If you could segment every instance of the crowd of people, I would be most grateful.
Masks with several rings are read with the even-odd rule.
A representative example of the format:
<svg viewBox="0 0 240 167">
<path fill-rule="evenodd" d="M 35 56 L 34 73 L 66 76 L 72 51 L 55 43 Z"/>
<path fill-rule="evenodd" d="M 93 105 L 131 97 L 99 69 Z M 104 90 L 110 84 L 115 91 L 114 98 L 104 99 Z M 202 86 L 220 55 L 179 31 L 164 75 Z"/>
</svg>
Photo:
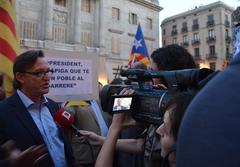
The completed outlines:
<svg viewBox="0 0 240 167">
<path fill-rule="evenodd" d="M 72 166 L 90 167 L 94 166 L 99 167 L 158 167 L 213 166 L 221 166 L 225 165 L 236 166 L 240 165 L 237 158 L 232 160 L 225 153 L 238 155 L 240 149 L 235 149 L 240 138 L 237 132 L 233 135 L 240 123 L 238 116 L 238 89 L 232 90 L 232 86 L 237 89 L 240 81 L 238 66 L 240 62 L 239 57 L 235 58 L 226 70 L 218 74 L 198 92 L 192 91 L 188 89 L 173 93 L 163 112 L 163 122 L 159 125 L 142 123 L 134 120 L 129 112 L 121 112 L 113 115 L 103 111 L 100 100 L 74 101 L 58 103 L 44 96 L 49 90 L 50 78 L 53 72 L 45 60 L 43 51 L 37 50 L 31 50 L 18 55 L 13 66 L 14 79 L 13 84 L 16 92 L 6 99 L 3 87 L 3 75 L 0 75 L 0 159 L 0 166 L 6 167 L 35 166 L 40 166 L 44 167 L 51 166 L 61 167 Z M 169 45 L 155 50 L 150 57 L 150 67 L 146 67 L 142 64 L 132 67 L 160 71 L 166 71 L 197 68 L 191 55 L 183 47 L 176 45 Z M 61 108 L 65 108 L 74 118 L 74 124 L 79 131 L 78 135 L 54 122 L 53 115 Z M 165 81 L 157 78 L 153 78 L 151 89 L 169 90 Z M 134 89 L 125 86 L 118 95 L 134 95 Z M 123 110 L 122 99 L 118 98 L 112 110 Z M 120 78 L 115 80 L 110 84 L 125 84 Z M 226 133 L 223 128 L 218 128 L 219 124 L 228 128 Z M 99 94 L 103 85 L 99 82 Z M 220 146 L 223 152 L 216 152 Z M 229 108 L 224 107 L 225 101 Z M 132 84 L 128 80 L 126 84 Z M 222 137 L 225 140 L 217 140 Z M 220 89 L 224 93 L 219 93 Z"/>
</svg>

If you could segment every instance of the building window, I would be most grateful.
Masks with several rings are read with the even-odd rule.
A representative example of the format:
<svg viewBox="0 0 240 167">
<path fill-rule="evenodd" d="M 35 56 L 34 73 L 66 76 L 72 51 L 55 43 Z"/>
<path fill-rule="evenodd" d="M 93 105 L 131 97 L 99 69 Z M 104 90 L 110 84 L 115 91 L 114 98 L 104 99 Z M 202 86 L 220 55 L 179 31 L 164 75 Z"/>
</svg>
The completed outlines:
<svg viewBox="0 0 240 167">
<path fill-rule="evenodd" d="M 229 30 L 227 29 L 225 29 L 225 34 L 226 38 L 229 37 Z"/>
<path fill-rule="evenodd" d="M 226 55 L 229 56 L 230 52 L 229 51 L 229 47 L 226 47 Z"/>
<path fill-rule="evenodd" d="M 82 11 L 90 13 L 90 0 L 81 0 L 81 9 Z"/>
<path fill-rule="evenodd" d="M 166 36 L 166 29 L 164 28 L 162 32 L 164 36 L 165 34 Z"/>
<path fill-rule="evenodd" d="M 177 38 L 175 38 L 177 37 L 173 38 L 172 42 L 173 44 L 177 44 Z"/>
<path fill-rule="evenodd" d="M 182 25 L 182 31 L 183 33 L 188 32 L 187 23 L 188 22 L 183 22 Z"/>
<path fill-rule="evenodd" d="M 214 56 L 215 54 L 215 46 L 213 45 L 214 46 L 209 46 L 209 54 L 210 56 Z"/>
<path fill-rule="evenodd" d="M 230 25 L 229 19 L 227 14 L 225 14 L 225 26 L 227 27 L 231 26 Z"/>
<path fill-rule="evenodd" d="M 195 41 L 199 41 L 200 37 L 199 39 L 199 33 L 194 33 L 193 36 L 193 40 Z"/>
<path fill-rule="evenodd" d="M 177 33 L 177 25 L 173 25 L 172 28 L 172 35 L 176 35 Z"/>
<path fill-rule="evenodd" d="M 120 20 L 120 9 L 118 8 L 112 7 L 112 19 L 115 20 Z"/>
<path fill-rule="evenodd" d="M 111 50 L 112 48 L 112 53 L 115 54 L 120 54 L 120 47 L 121 49 L 120 44 L 120 38 L 116 37 L 112 37 L 112 46 Z"/>
<path fill-rule="evenodd" d="M 200 57 L 200 55 L 199 48 L 194 48 L 194 53 L 195 57 Z"/>
<path fill-rule="evenodd" d="M 183 43 L 188 43 L 188 37 L 189 36 L 185 35 L 183 37 Z"/>
<path fill-rule="evenodd" d="M 198 19 L 194 19 L 193 21 L 193 25 L 198 25 Z"/>
<path fill-rule="evenodd" d="M 163 46 L 166 46 L 166 40 L 163 40 Z"/>
<path fill-rule="evenodd" d="M 213 15 L 208 15 L 207 27 L 215 26 L 214 25 L 214 19 Z"/>
<path fill-rule="evenodd" d="M 55 0 L 55 5 L 66 7 L 66 0 Z"/>
<path fill-rule="evenodd" d="M 153 30 L 152 29 L 153 26 L 152 25 L 152 19 L 151 18 L 147 18 L 147 29 Z"/>
<path fill-rule="evenodd" d="M 89 32 L 81 32 L 81 43 L 85 46 L 91 46 L 91 39 L 92 41 L 91 37 L 91 33 Z"/>
<path fill-rule="evenodd" d="M 194 19 L 193 21 L 192 30 L 198 30 L 199 28 L 198 19 Z"/>
<path fill-rule="evenodd" d="M 216 69 L 216 63 L 215 62 L 211 62 L 210 64 L 209 62 L 209 66 L 211 70 L 215 71 Z"/>
<path fill-rule="evenodd" d="M 208 15 L 208 21 L 213 21 L 214 19 L 213 20 L 213 15 Z"/>
<path fill-rule="evenodd" d="M 129 23 L 132 24 L 137 25 L 137 14 L 133 13 L 129 13 Z"/>
<path fill-rule="evenodd" d="M 65 43 L 66 41 L 66 28 L 61 26 L 54 25 L 53 28 L 53 40 L 56 42 L 61 43 Z"/>
<path fill-rule="evenodd" d="M 39 38 L 37 36 L 38 28 L 38 24 L 36 23 L 25 21 L 23 21 L 22 24 L 22 30 L 21 34 L 22 38 L 29 39 L 35 39 Z"/>
<path fill-rule="evenodd" d="M 212 30 L 211 28 L 208 32 L 208 38 L 214 38 L 215 37 L 214 32 L 213 28 Z"/>
</svg>

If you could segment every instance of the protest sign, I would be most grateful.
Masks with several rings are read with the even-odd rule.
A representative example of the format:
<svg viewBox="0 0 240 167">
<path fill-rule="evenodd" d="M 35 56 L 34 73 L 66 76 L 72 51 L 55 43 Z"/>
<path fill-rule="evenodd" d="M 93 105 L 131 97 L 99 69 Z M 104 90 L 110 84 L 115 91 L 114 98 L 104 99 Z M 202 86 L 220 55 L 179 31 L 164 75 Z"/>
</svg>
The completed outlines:
<svg viewBox="0 0 240 167">
<path fill-rule="evenodd" d="M 44 52 L 48 63 L 51 69 L 53 69 L 53 75 L 49 78 L 51 79 L 50 84 L 50 88 L 49 92 L 47 96 L 59 102 L 74 100 L 82 100 L 97 99 L 98 95 L 98 79 L 97 81 L 98 75 L 98 58 L 96 53 L 92 53 L 74 52 L 64 51 L 46 50 Z"/>
</svg>

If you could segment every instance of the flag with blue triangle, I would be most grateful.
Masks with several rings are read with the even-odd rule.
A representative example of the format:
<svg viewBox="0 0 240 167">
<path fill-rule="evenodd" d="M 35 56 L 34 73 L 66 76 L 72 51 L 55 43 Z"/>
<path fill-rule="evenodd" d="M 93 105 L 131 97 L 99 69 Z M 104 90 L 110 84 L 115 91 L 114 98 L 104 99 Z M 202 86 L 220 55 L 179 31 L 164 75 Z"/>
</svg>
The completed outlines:
<svg viewBox="0 0 240 167">
<path fill-rule="evenodd" d="M 141 28 L 140 24 L 138 24 L 137 30 L 133 44 L 132 49 L 128 63 L 129 66 L 131 66 L 135 63 L 137 62 L 141 62 L 146 65 L 150 64 L 149 63 L 149 57 L 147 48 L 145 42 L 143 34 Z"/>
</svg>

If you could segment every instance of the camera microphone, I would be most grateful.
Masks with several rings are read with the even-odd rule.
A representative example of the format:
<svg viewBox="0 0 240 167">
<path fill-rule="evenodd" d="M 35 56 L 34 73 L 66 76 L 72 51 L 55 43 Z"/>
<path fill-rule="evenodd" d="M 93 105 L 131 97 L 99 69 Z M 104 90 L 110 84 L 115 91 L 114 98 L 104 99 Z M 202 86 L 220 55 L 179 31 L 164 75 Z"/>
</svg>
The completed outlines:
<svg viewBox="0 0 240 167">
<path fill-rule="evenodd" d="M 74 120 L 74 119 L 70 113 L 66 111 L 62 108 L 60 109 L 56 112 L 55 112 L 53 117 L 54 117 L 55 122 L 62 127 L 67 128 L 72 128 L 74 132 L 77 136 L 81 136 L 80 132 L 79 131 L 75 125 L 73 124 Z"/>
</svg>

